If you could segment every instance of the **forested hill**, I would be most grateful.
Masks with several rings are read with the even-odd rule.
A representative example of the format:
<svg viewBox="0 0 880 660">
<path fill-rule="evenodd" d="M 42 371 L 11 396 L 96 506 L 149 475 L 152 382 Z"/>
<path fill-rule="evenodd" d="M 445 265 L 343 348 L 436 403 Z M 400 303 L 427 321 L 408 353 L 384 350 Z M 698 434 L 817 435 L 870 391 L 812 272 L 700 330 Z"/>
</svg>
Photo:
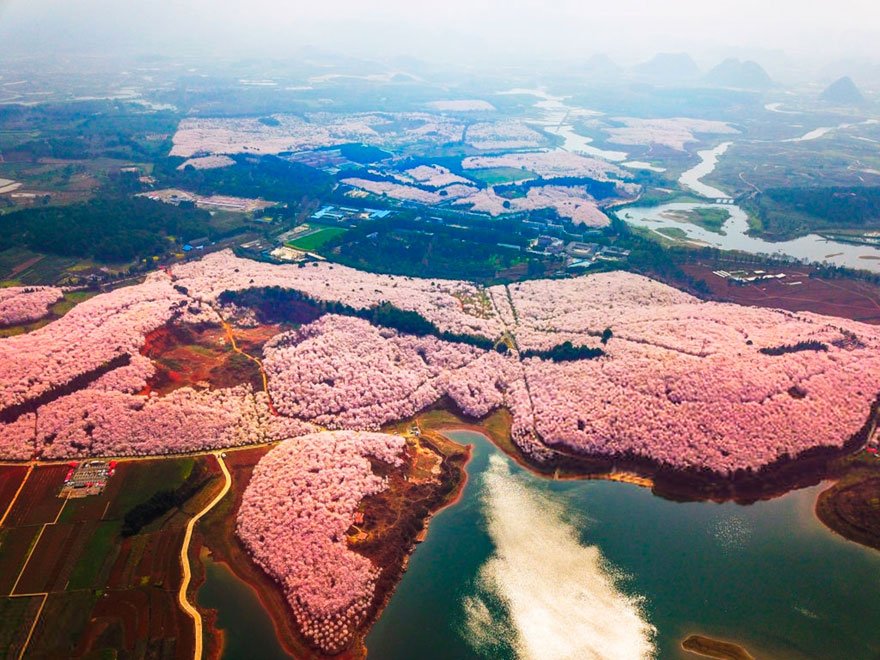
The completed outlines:
<svg viewBox="0 0 880 660">
<path fill-rule="evenodd" d="M 219 194 L 251 198 L 259 198 L 280 202 L 296 204 L 304 198 L 318 199 L 327 196 L 335 183 L 333 177 L 320 170 L 273 156 L 256 157 L 234 156 L 235 164 L 228 167 L 204 170 L 188 167 L 183 170 L 175 169 L 182 161 L 178 159 L 167 159 L 157 164 L 154 173 L 163 185 L 176 187 L 206 195 Z"/>
<path fill-rule="evenodd" d="M 0 250 L 22 245 L 35 251 L 67 256 L 86 257 L 105 262 L 120 262 L 162 254 L 186 240 L 208 235 L 210 214 L 204 210 L 180 208 L 142 198 L 131 198 L 114 196 L 75 205 L 31 208 L 1 216 Z"/>
<path fill-rule="evenodd" d="M 849 187 L 797 188 L 771 188 L 757 195 L 746 204 L 761 221 L 766 233 L 783 236 L 793 236 L 807 233 L 812 230 L 853 228 L 857 229 L 880 228 L 880 187 Z"/>
</svg>

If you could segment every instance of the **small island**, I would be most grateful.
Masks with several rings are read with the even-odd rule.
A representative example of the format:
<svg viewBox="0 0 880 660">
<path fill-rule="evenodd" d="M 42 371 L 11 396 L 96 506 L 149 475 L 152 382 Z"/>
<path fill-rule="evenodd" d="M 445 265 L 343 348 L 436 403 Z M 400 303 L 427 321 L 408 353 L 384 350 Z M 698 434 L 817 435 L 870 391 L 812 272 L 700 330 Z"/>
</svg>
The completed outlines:
<svg viewBox="0 0 880 660">
<path fill-rule="evenodd" d="M 720 235 L 724 235 L 723 226 L 731 216 L 729 211 L 725 208 L 703 207 L 696 207 L 691 209 L 676 211 L 670 211 L 664 214 L 669 218 L 678 222 L 693 224 L 706 230 Z"/>
<path fill-rule="evenodd" d="M 743 647 L 734 643 L 715 639 L 702 635 L 691 635 L 682 642 L 682 648 L 691 653 L 705 657 L 712 658 L 719 660 L 755 660 L 753 656 Z"/>
</svg>

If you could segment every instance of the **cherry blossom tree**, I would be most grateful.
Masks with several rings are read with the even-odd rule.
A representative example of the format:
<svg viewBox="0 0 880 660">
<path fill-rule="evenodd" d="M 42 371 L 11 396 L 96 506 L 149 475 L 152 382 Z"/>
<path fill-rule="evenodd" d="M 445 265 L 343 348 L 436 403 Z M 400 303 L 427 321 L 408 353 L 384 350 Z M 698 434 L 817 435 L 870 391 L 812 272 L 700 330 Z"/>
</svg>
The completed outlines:
<svg viewBox="0 0 880 660">
<path fill-rule="evenodd" d="M 11 288 L 0 288 L 0 327 L 17 325 L 37 320 L 47 315 L 50 307 L 63 298 L 63 292 L 60 288 L 48 287 L 13 287 Z"/>
<path fill-rule="evenodd" d="M 262 264 L 221 252 L 149 277 L 145 283 L 96 296 L 37 332 L 0 340 L 0 453 L 6 457 L 168 453 L 247 444 L 304 432 L 311 423 L 337 429 L 370 430 L 412 415 L 446 397 L 467 414 L 478 418 L 503 405 L 513 411 L 513 440 L 535 461 L 551 460 L 554 450 L 623 459 L 636 458 L 670 468 L 708 470 L 724 475 L 764 466 L 818 447 L 841 448 L 863 425 L 880 389 L 880 331 L 872 326 L 816 315 L 705 302 L 645 277 L 617 272 L 563 280 L 525 282 L 483 290 L 470 283 L 368 274 L 329 263 L 303 267 Z M 300 291 L 315 299 L 365 310 L 386 301 L 401 309 L 417 312 L 444 332 L 477 335 L 491 340 L 504 335 L 515 348 L 504 355 L 471 346 L 379 328 L 360 318 L 326 316 L 295 331 L 282 333 L 266 344 L 264 366 L 277 414 L 272 414 L 266 394 L 243 387 L 205 392 L 186 387 L 167 396 L 138 396 L 155 367 L 140 351 L 146 334 L 172 320 L 179 323 L 219 322 L 218 313 L 242 321 L 248 313 L 218 305 L 221 293 L 270 286 Z M 536 357 L 522 360 L 521 350 L 547 354 L 563 343 L 605 350 L 601 358 L 559 364 Z M 777 349 L 798 346 L 823 346 L 821 351 Z M 603 344 L 608 329 L 614 339 Z"/>
</svg>

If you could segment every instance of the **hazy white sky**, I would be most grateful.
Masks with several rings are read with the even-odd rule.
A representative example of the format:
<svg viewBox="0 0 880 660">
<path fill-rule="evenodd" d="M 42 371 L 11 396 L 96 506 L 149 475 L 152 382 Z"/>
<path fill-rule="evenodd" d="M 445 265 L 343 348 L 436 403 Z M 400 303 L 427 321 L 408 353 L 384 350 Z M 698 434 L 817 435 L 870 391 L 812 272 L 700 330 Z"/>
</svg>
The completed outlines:
<svg viewBox="0 0 880 660">
<path fill-rule="evenodd" d="M 880 59 L 880 12 L 876 0 L 650 0 L 357 0 L 150 0 L 0 0 L 0 43 L 46 43 L 69 49 L 82 47 L 115 48 L 128 47 L 137 51 L 179 48 L 212 52 L 224 51 L 288 54 L 307 44 L 335 50 L 345 47 L 361 55 L 403 53 L 432 58 L 446 55 L 451 58 L 568 57 L 607 52 L 619 58 L 637 59 L 657 51 L 721 52 L 738 49 L 782 50 L 792 54 L 828 58 L 841 56 Z"/>
</svg>

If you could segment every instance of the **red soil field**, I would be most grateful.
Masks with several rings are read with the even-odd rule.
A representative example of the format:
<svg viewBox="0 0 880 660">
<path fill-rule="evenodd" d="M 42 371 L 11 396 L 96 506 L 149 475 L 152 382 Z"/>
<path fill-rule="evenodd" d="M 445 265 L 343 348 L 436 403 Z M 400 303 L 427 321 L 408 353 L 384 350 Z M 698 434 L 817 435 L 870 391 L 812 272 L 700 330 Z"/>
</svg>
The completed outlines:
<svg viewBox="0 0 880 660">
<path fill-rule="evenodd" d="M 92 605 L 98 597 L 95 593 L 88 591 L 50 593 L 49 594 L 27 650 L 26 657 L 51 658 L 73 657 L 75 647 L 78 642 L 80 632 L 88 622 Z"/>
<path fill-rule="evenodd" d="M 698 279 L 703 279 L 710 287 L 713 299 L 733 302 L 738 304 L 798 311 L 806 311 L 845 318 L 872 324 L 880 324 L 880 287 L 866 282 L 844 279 L 826 280 L 809 278 L 809 269 L 800 266 L 767 272 L 784 272 L 788 276 L 782 280 L 769 280 L 741 285 L 731 283 L 712 271 L 721 269 L 732 270 L 751 267 L 743 264 L 719 264 L 710 265 L 696 264 L 685 264 L 681 266 L 686 273 Z"/>
<path fill-rule="evenodd" d="M 147 335 L 141 353 L 151 358 L 156 366 L 156 373 L 142 394 L 156 391 L 163 395 L 181 387 L 207 383 L 216 388 L 224 388 L 250 382 L 256 389 L 262 389 L 262 380 L 257 364 L 234 351 L 225 330 L 220 326 L 211 325 L 199 327 L 170 325 L 161 328 Z M 240 349 L 250 355 L 260 356 L 263 344 L 280 331 L 279 326 L 268 325 L 245 329 L 234 328 L 235 339 Z"/>
<path fill-rule="evenodd" d="M 0 519 L 4 515 L 27 472 L 27 467 L 20 465 L 14 466 L 0 466 Z"/>
<path fill-rule="evenodd" d="M 77 546 L 80 545 L 79 530 L 80 525 L 59 524 L 46 526 L 38 542 L 31 555 L 15 593 L 41 593 L 51 591 L 59 591 L 64 589 L 76 559 Z"/>
<path fill-rule="evenodd" d="M 64 502 L 57 495 L 63 483 L 64 477 L 69 469 L 67 465 L 36 466 L 11 510 L 4 526 L 11 527 L 48 523 L 54 521 Z"/>
</svg>

